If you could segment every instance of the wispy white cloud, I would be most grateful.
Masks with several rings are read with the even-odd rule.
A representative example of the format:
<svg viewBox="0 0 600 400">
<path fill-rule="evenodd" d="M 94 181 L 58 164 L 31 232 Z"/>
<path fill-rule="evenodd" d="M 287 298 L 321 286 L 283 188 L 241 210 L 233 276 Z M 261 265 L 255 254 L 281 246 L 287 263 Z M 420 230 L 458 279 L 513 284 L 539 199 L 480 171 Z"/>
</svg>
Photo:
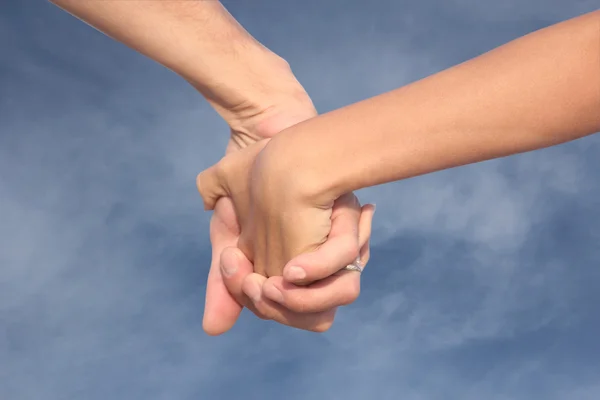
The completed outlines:
<svg viewBox="0 0 600 400">
<path fill-rule="evenodd" d="M 207 221 L 194 186 L 195 173 L 217 160 L 227 139 L 225 126 L 191 89 L 176 77 L 49 7 L 15 7 L 19 12 L 0 17 L 0 36 L 5 50 L 0 56 L 0 395 L 7 399 L 125 399 L 250 398 L 515 399 L 597 398 L 599 390 L 591 372 L 597 368 L 595 336 L 598 326 L 595 315 L 600 262 L 597 197 L 599 139 L 594 137 L 557 148 L 435 174 L 361 192 L 363 198 L 378 204 L 373 260 L 364 275 L 363 295 L 355 305 L 341 310 L 333 330 L 323 336 L 300 332 L 244 316 L 239 326 L 222 338 L 208 338 L 201 333 L 203 287 L 208 261 Z M 340 22 L 332 22 L 337 11 L 319 1 L 322 14 L 302 18 L 317 2 L 300 7 L 259 1 L 252 6 L 231 2 L 230 7 L 262 40 L 281 48 L 324 111 L 401 85 L 453 62 L 421 33 L 425 26 L 435 35 L 445 34 L 462 54 L 484 50 L 486 40 L 474 47 L 457 41 L 468 27 L 434 25 L 448 23 L 447 9 L 474 25 L 513 19 L 522 30 L 540 12 L 541 18 L 563 18 L 589 6 L 586 2 L 509 4 L 458 2 L 454 5 L 382 2 L 383 11 L 362 1 L 347 6 Z M 404 15 L 390 17 L 391 9 L 406 7 Z M 19 25 L 27 27 L 27 34 L 17 35 Z M 313 51 L 310 47 L 321 37 L 323 43 Z"/>
</svg>

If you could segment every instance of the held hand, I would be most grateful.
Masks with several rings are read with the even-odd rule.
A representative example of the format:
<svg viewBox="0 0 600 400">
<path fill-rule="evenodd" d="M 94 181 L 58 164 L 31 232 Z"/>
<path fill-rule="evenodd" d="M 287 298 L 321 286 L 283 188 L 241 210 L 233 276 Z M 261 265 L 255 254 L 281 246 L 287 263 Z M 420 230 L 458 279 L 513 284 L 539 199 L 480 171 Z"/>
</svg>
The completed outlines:
<svg viewBox="0 0 600 400">
<path fill-rule="evenodd" d="M 227 155 L 240 150 L 262 139 L 271 138 L 280 131 L 304 120 L 318 115 L 308 95 L 297 81 L 294 89 L 282 90 L 279 94 L 270 96 L 267 103 L 254 103 L 249 107 L 239 107 L 235 110 L 231 109 L 226 113 L 228 122 L 231 128 L 231 136 L 227 149 Z M 239 228 L 234 208 L 230 199 L 224 198 L 218 201 L 211 219 L 210 234 L 212 249 L 211 263 L 207 282 L 204 312 L 203 328 L 209 335 L 217 335 L 228 331 L 236 322 L 241 312 L 243 305 L 230 294 L 224 284 L 219 268 L 222 251 L 228 247 L 237 246 L 239 235 Z M 289 81 L 296 80 L 289 71 Z"/>
<path fill-rule="evenodd" d="M 278 57 L 269 57 L 273 60 L 267 80 L 260 80 L 262 89 L 257 93 L 246 91 L 239 93 L 235 91 L 222 91 L 210 102 L 229 124 L 231 134 L 226 153 L 229 154 L 242 149 L 260 140 L 271 138 L 281 131 L 307 119 L 314 117 L 317 113 L 309 96 L 297 80 L 286 62 Z M 221 253 L 226 247 L 237 246 L 239 233 L 236 214 L 230 199 L 220 199 L 211 218 L 210 233 L 212 248 L 212 259 L 207 283 L 203 325 L 204 330 L 211 335 L 217 335 L 226 332 L 236 323 L 243 305 L 232 297 L 225 287 L 219 271 Z"/>
<path fill-rule="evenodd" d="M 269 141 L 265 140 L 224 157 L 219 163 L 197 175 L 197 184 L 206 209 L 213 209 L 217 200 L 222 197 L 231 197 L 241 228 L 240 238 L 238 246 L 254 265 L 255 272 L 267 276 L 281 275 L 284 264 L 299 254 L 315 250 L 325 242 L 331 229 L 332 204 L 321 208 L 304 204 L 302 199 L 286 183 L 279 180 L 273 181 L 270 177 L 274 175 L 271 168 L 259 154 Z M 354 258 L 358 257 L 358 245 L 357 240 L 354 247 Z M 294 178 L 288 177 L 288 182 Z"/>
<path fill-rule="evenodd" d="M 351 259 L 353 243 L 358 240 L 360 248 L 360 265 L 365 266 L 369 259 L 369 242 L 374 206 L 370 205 L 363 206 L 357 221 L 357 213 L 351 198 L 347 197 L 334 205 L 332 215 L 332 230 L 326 243 L 315 252 L 303 254 L 290 261 L 287 266 L 299 266 L 305 270 L 308 277 L 317 277 L 333 275 L 313 284 L 305 286 L 297 286 L 280 277 L 267 278 L 253 272 L 253 265 L 236 246 L 240 231 L 235 218 L 235 214 L 232 201 L 228 198 L 223 198 L 217 201 L 215 208 L 225 219 L 215 218 L 211 224 L 211 236 L 226 246 L 221 254 L 213 252 L 213 260 L 220 260 L 220 264 L 210 270 L 207 298 L 228 298 L 228 302 L 223 301 L 213 303 L 212 312 L 205 314 L 204 325 L 213 328 L 206 331 L 210 334 L 220 334 L 230 329 L 237 319 L 243 305 L 262 319 L 272 320 L 296 328 L 318 332 L 326 331 L 332 326 L 338 306 L 349 304 L 356 300 L 360 292 L 360 273 L 353 271 L 338 271 L 344 266 L 356 260 Z M 271 298 L 274 287 L 282 294 L 281 298 L 276 294 Z M 358 221 L 358 237 L 354 228 Z"/>
<path fill-rule="evenodd" d="M 324 245 L 315 252 L 302 254 L 289 262 L 285 270 L 295 267 L 300 267 L 305 270 L 308 277 L 330 276 L 312 284 L 299 286 L 287 281 L 285 277 L 274 277 L 266 278 L 259 274 L 253 273 L 253 266 L 241 251 L 234 247 L 226 248 L 221 257 L 221 278 L 231 295 L 261 318 L 270 320 L 301 329 L 317 332 L 327 331 L 333 324 L 337 308 L 354 302 L 360 294 L 360 272 L 339 269 L 353 261 L 348 256 L 350 252 L 344 252 L 344 244 L 352 246 L 351 236 L 347 232 L 347 225 L 355 224 L 352 213 L 345 212 L 340 206 L 341 202 L 334 206 L 332 217 L 332 231 Z M 372 220 L 375 208 L 369 204 L 361 208 L 358 236 L 360 265 L 364 267 L 369 261 L 369 242 Z"/>
<path fill-rule="evenodd" d="M 256 274 L 248 275 L 253 271 L 250 261 L 230 247 L 235 247 L 240 231 L 236 221 L 233 202 L 225 198 L 216 201 L 215 214 L 211 223 L 211 240 L 213 244 L 213 261 L 208 283 L 204 327 L 208 334 L 220 334 L 230 329 L 239 315 L 243 303 L 260 316 L 300 328 L 320 331 L 328 329 L 333 321 L 336 307 L 353 301 L 359 293 L 359 273 L 346 271 L 311 286 L 301 287 L 286 282 L 280 277 L 268 279 L 264 288 L 275 287 L 281 289 L 284 296 L 285 307 L 278 307 L 268 300 L 269 294 L 267 289 L 262 299 L 252 296 L 259 304 L 253 304 L 242 292 L 245 280 L 249 296 L 252 289 L 252 283 L 261 282 L 265 279 Z M 295 282 L 304 283 L 329 276 L 356 259 L 359 247 L 363 265 L 368 261 L 368 243 L 373 207 L 369 205 L 363 207 L 361 215 L 358 203 L 352 194 L 339 199 L 331 211 L 331 219 L 327 216 L 326 236 L 331 228 L 328 241 L 315 252 L 301 255 L 293 261 L 307 271 L 306 278 Z M 242 227 L 248 222 L 247 200 L 239 202 L 251 193 L 248 186 L 251 162 L 265 143 L 261 143 L 253 149 L 247 149 L 243 158 L 236 152 L 211 169 L 201 174 L 198 180 L 200 190 L 205 196 L 209 207 L 219 195 L 231 194 L 241 210 Z M 229 176 L 238 178 L 238 188 L 234 193 L 231 189 L 234 185 L 226 185 L 228 189 L 215 185 L 216 193 L 208 194 L 209 180 L 216 184 L 219 177 L 224 178 L 220 171 L 242 171 Z M 222 275 L 218 271 L 220 250 L 228 248 L 221 259 L 221 267 L 237 265 L 237 272 L 226 272 Z M 360 240 L 357 233 L 358 218 L 360 218 Z M 306 315 L 299 315 L 291 310 L 296 310 Z M 230 292 L 223 287 L 224 281 Z"/>
<path fill-rule="evenodd" d="M 258 101 L 243 102 L 236 106 L 236 99 L 229 98 L 219 104 L 229 104 L 226 110 L 220 112 L 231 128 L 231 138 L 227 147 L 227 155 L 243 149 L 259 140 L 271 138 L 281 131 L 307 119 L 314 117 L 317 113 L 308 95 L 293 75 L 287 63 L 282 63 L 275 74 L 271 73 L 268 82 L 273 88 L 266 90 L 268 96 L 259 97 L 251 96 Z M 242 296 L 241 286 L 230 285 L 231 280 L 243 273 L 244 269 L 242 265 L 237 275 L 230 279 L 224 279 L 218 268 L 229 260 L 234 260 L 238 258 L 226 256 L 222 261 L 221 256 L 223 249 L 238 246 L 240 230 L 234 206 L 230 198 L 223 198 L 218 201 L 211 219 L 210 234 L 212 249 L 212 259 L 207 283 L 203 325 L 204 330 L 211 335 L 221 334 L 231 329 L 237 320 L 244 305 L 250 306 L 248 298 Z M 308 274 L 310 281 L 330 275 L 352 261 L 342 262 L 333 262 L 326 258 L 321 260 L 317 257 L 315 261 L 307 260 L 307 266 L 314 265 L 319 273 L 311 275 L 310 268 Z M 287 324 L 306 329 L 319 325 L 314 317 L 299 316 L 289 316 Z M 338 240 L 333 241 L 329 247 L 333 253 L 341 255 L 351 253 L 344 249 L 343 241 Z M 336 311 L 332 310 L 326 317 L 324 326 L 330 326 Z M 345 293 L 336 286 L 327 285 L 336 293 Z M 358 284 L 347 287 L 357 295 Z M 249 262 L 245 264 L 248 272 L 252 272 L 253 266 Z M 256 307 L 249 306 L 250 310 L 262 317 Z M 292 299 L 288 308 L 293 309 L 295 303 Z M 259 279 L 260 275 L 252 275 L 253 279 Z M 356 223 L 349 230 L 355 231 Z M 370 218 L 367 224 L 370 230 Z"/>
</svg>

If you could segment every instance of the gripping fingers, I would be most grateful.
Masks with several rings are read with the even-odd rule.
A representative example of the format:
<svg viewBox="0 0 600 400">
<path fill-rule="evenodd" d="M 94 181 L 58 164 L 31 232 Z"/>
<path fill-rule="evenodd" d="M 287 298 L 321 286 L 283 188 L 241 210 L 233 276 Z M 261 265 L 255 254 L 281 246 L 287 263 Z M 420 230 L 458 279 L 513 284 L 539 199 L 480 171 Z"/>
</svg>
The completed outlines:
<svg viewBox="0 0 600 400">
<path fill-rule="evenodd" d="M 362 266 L 366 265 L 369 257 L 369 243 L 372 221 L 375 208 L 373 205 L 367 205 L 361 208 L 354 195 L 350 194 L 351 198 L 344 199 L 342 203 L 335 206 L 332 216 L 332 229 L 326 242 L 316 251 L 302 254 L 290 261 L 284 269 L 283 276 L 286 281 L 299 285 L 303 285 L 331 276 L 345 266 L 354 262 L 359 258 Z"/>
<path fill-rule="evenodd" d="M 338 270 L 343 266 L 338 266 L 335 273 L 328 277 L 306 286 L 299 286 L 286 281 L 284 277 L 270 277 L 263 286 L 263 296 L 282 305 L 290 310 L 301 313 L 311 313 L 320 312 L 340 306 L 347 305 L 355 301 L 360 293 L 360 273 L 353 271 Z M 360 246 L 359 258 L 363 267 L 367 264 L 370 254 L 369 244 L 372 221 L 375 209 L 374 205 L 369 204 L 362 207 L 359 225 L 358 239 Z"/>
<path fill-rule="evenodd" d="M 323 332 L 329 329 L 333 323 L 336 310 L 332 309 L 323 312 L 298 314 L 261 296 L 262 286 L 267 278 L 252 272 L 252 265 L 239 249 L 231 247 L 224 250 L 221 256 L 221 272 L 225 286 L 234 298 L 263 320 L 273 320 L 279 323 L 300 329 L 317 332 Z"/>
<path fill-rule="evenodd" d="M 264 296 L 292 311 L 299 313 L 315 313 L 322 312 L 352 303 L 357 299 L 360 293 L 360 274 L 353 271 L 346 271 L 343 273 L 334 275 L 307 286 L 297 286 L 284 281 L 281 277 L 272 277 L 264 284 L 263 289 Z"/>
<path fill-rule="evenodd" d="M 300 329 L 316 332 L 325 332 L 332 326 L 337 309 L 332 308 L 319 312 L 309 313 L 305 312 L 301 313 L 291 310 L 262 296 L 263 286 L 268 279 L 258 274 L 253 274 L 244 281 L 243 290 L 252 302 L 252 309 L 261 318 L 275 321 L 282 324 Z"/>
<path fill-rule="evenodd" d="M 331 230 L 326 242 L 315 251 L 299 255 L 286 264 L 283 274 L 286 281 L 301 285 L 316 281 L 331 275 L 344 266 L 356 260 L 359 254 L 358 229 L 361 212 L 360 204 L 354 194 L 350 193 L 339 198 L 334 204 L 331 217 Z"/>
</svg>

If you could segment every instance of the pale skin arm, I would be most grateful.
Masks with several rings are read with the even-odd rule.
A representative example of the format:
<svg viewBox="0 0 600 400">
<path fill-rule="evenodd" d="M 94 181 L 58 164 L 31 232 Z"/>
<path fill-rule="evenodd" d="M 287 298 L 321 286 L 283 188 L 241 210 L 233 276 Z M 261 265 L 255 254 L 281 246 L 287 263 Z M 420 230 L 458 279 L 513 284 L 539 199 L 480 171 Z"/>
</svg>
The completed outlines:
<svg viewBox="0 0 600 400">
<path fill-rule="evenodd" d="M 272 137 L 284 129 L 316 115 L 316 111 L 308 95 L 295 77 L 286 61 L 260 44 L 236 21 L 218 1 L 128 0 L 117 1 L 99 0 L 50 0 L 55 4 L 104 33 L 170 69 L 191 83 L 209 102 L 231 127 L 231 137 L 226 151 L 230 154 L 259 140 Z M 240 235 L 236 214 L 229 198 L 220 199 L 211 221 L 210 234 L 212 249 L 212 260 L 207 282 L 203 327 L 208 334 L 220 334 L 230 329 L 236 321 L 245 303 L 259 316 L 304 329 L 321 330 L 331 325 L 337 304 L 318 314 L 297 313 L 281 308 L 278 315 L 267 316 L 258 312 L 247 300 L 239 287 L 227 289 L 220 271 L 222 264 L 221 255 L 225 249 L 235 250 Z M 360 221 L 362 250 L 367 252 L 372 213 L 368 206 L 362 207 L 368 211 L 364 214 L 357 204 L 354 209 L 346 208 L 339 212 L 338 224 L 348 227 L 338 229 L 337 236 L 357 240 L 356 226 Z M 327 246 L 325 255 L 316 261 L 321 264 L 333 263 L 338 268 L 344 264 L 343 256 L 349 252 L 338 239 Z M 353 240 L 345 240 L 346 245 L 352 245 Z M 245 264 L 245 268 L 252 268 L 252 264 Z M 324 288 L 337 291 L 335 287 Z"/>
<path fill-rule="evenodd" d="M 177 73 L 196 87 L 233 129 L 249 130 L 247 120 L 283 101 L 290 103 L 287 97 L 295 97 L 312 106 L 308 97 L 293 75 L 286 61 L 259 43 L 232 17 L 219 1 L 154 1 L 138 0 L 116 1 L 92 0 L 51 0 L 51 2 L 109 36 L 154 60 Z"/>
</svg>

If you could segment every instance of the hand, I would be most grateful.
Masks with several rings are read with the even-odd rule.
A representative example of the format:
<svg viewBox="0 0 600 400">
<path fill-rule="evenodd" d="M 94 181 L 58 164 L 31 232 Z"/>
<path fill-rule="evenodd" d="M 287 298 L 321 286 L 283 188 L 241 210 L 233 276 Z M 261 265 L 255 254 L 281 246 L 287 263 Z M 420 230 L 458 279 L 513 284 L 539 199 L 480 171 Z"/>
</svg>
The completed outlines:
<svg viewBox="0 0 600 400">
<path fill-rule="evenodd" d="M 307 119 L 314 117 L 317 113 L 308 95 L 293 75 L 288 64 L 277 58 L 273 63 L 274 67 L 271 71 L 268 85 L 272 85 L 271 89 L 264 87 L 262 92 L 270 92 L 268 96 L 249 96 L 256 101 L 241 100 L 235 97 L 234 93 L 225 91 L 219 93 L 218 103 L 211 102 L 229 124 L 231 129 L 231 138 L 227 147 L 227 155 L 242 149 L 260 140 L 272 137 L 281 131 Z M 260 317 L 265 318 L 273 312 L 268 310 L 261 314 L 241 291 L 241 277 L 252 271 L 252 264 L 239 252 L 241 265 L 237 274 L 229 278 L 222 276 L 219 266 L 229 260 L 237 260 L 237 257 L 221 256 L 224 249 L 237 246 L 240 232 L 234 207 L 230 199 L 224 198 L 217 202 L 210 226 L 210 235 L 212 246 L 212 259 L 207 283 L 203 327 L 208 334 L 217 335 L 228 331 L 236 322 L 244 305 Z M 303 316 L 290 314 L 286 318 L 287 324 L 310 330 L 327 329 L 331 324 L 335 315 L 335 307 L 341 304 L 332 304 L 330 312 L 321 317 L 312 315 Z M 352 261 L 342 262 L 326 262 L 332 258 L 320 260 L 317 252 L 317 258 L 306 265 L 324 268 L 324 272 L 314 275 L 327 276 Z M 358 294 L 359 285 L 353 284 L 342 289 L 337 285 L 324 285 L 323 295 L 330 289 L 342 294 L 350 291 L 347 301 L 353 301 Z M 343 242 L 333 240 L 330 251 L 344 254 Z M 348 232 L 356 232 L 356 225 L 346 224 Z M 365 213 L 370 217 L 364 223 L 370 228 L 372 213 Z M 302 305 L 291 300 L 290 310 Z M 316 307 L 309 304 L 300 308 L 310 309 Z M 252 275 L 250 279 L 258 279 L 259 275 Z M 283 320 L 272 318 L 286 324 Z"/>
<path fill-rule="evenodd" d="M 286 208 L 284 197 L 272 203 L 284 208 L 269 207 L 275 215 L 284 217 L 279 226 L 272 217 L 269 233 L 279 232 L 275 235 L 259 235 L 264 227 L 260 222 L 260 201 L 254 201 L 251 207 L 251 197 L 258 198 L 257 193 L 265 193 L 260 178 L 269 176 L 253 166 L 255 158 L 265 145 L 264 141 L 241 151 L 227 156 L 221 162 L 199 175 L 198 180 L 199 189 L 204 198 L 206 207 L 210 209 L 221 196 L 231 196 L 233 203 L 229 203 L 229 217 L 234 215 L 232 205 L 237 210 L 242 229 L 238 245 L 255 262 L 254 269 L 266 275 L 279 275 L 284 264 L 294 256 L 318 248 L 319 251 L 301 256 L 300 265 L 313 265 L 321 267 L 309 272 L 304 279 L 296 279 L 288 273 L 287 278 L 297 283 L 306 283 L 329 276 L 356 259 L 360 252 L 363 257 L 368 253 L 368 241 L 372 212 L 365 213 L 366 219 L 360 222 L 369 226 L 360 246 L 357 229 L 360 216 L 360 206 L 353 194 L 344 195 L 328 207 L 315 209 L 309 207 L 307 215 L 296 207 Z M 291 317 L 266 301 L 260 301 L 256 294 L 252 296 L 257 303 L 254 308 L 257 315 L 307 329 L 316 330 L 327 329 L 333 320 L 335 308 L 321 315 L 304 316 L 305 323 Z M 333 307 L 354 300 L 358 294 L 359 284 L 348 286 L 351 295 L 344 295 L 344 291 L 337 291 L 338 297 L 328 300 Z M 223 226 L 229 226 L 229 238 L 222 238 L 222 243 L 229 242 L 229 246 L 235 246 L 240 227 L 234 226 L 235 221 L 232 217 L 227 225 L 221 221 Z M 309 288 L 318 295 L 328 291 L 314 291 L 334 282 L 341 284 L 348 278 L 340 279 L 335 278 Z M 289 307 L 307 311 L 307 306 L 288 296 Z M 288 194 L 292 204 L 297 204 L 292 191 L 285 191 L 285 185 L 276 185 Z M 221 199 L 215 209 L 225 214 L 226 206 Z M 214 269 L 210 272 L 213 281 L 223 282 Z M 273 279 L 273 287 L 286 288 L 284 282 Z M 322 300 L 308 308 L 316 310 L 327 303 Z M 220 311 L 228 316 L 239 313 L 240 306 L 233 313 Z M 238 302 L 247 305 L 247 301 L 240 299 L 238 290 Z M 312 214 L 318 217 L 317 222 L 310 221 Z M 307 326 L 306 317 L 310 320 L 313 327 Z M 315 322 L 315 317 L 321 317 L 320 324 Z M 269 243 L 268 250 L 263 243 Z M 253 187 L 249 187 L 252 179 Z M 238 289 L 242 286 L 238 281 Z"/>
<path fill-rule="evenodd" d="M 243 305 L 259 317 L 298 328 L 318 332 L 323 332 L 329 329 L 333 323 L 338 306 L 349 304 L 356 300 L 360 292 L 360 273 L 352 271 L 337 271 L 354 260 L 351 251 L 344 251 L 358 241 L 360 248 L 360 261 L 362 266 L 366 265 L 369 259 L 369 238 L 374 209 L 373 205 L 364 205 L 360 211 L 358 226 L 358 238 L 356 238 L 356 209 L 352 208 L 349 213 L 342 207 L 343 203 L 339 202 L 335 205 L 332 214 L 332 228 L 328 240 L 315 252 L 303 254 L 290 261 L 288 265 L 300 266 L 306 271 L 309 278 L 323 276 L 333 273 L 333 275 L 309 286 L 297 286 L 286 281 L 281 277 L 266 278 L 259 274 L 253 273 L 253 265 L 237 247 L 240 233 L 240 228 L 236 220 L 233 203 L 230 198 L 221 198 L 215 205 L 215 216 L 211 222 L 211 237 L 221 245 L 213 248 L 213 260 L 221 261 L 219 266 L 210 269 L 207 291 L 207 299 L 225 299 L 229 301 L 214 301 L 205 316 L 205 327 L 214 327 L 207 333 L 218 334 L 229 329 L 236 322 Z M 273 287 L 281 291 L 283 300 L 273 295 Z"/>
<path fill-rule="evenodd" d="M 337 270 L 350 262 L 348 256 L 343 256 L 344 243 L 351 246 L 350 235 L 344 235 L 344 231 L 348 231 L 345 222 L 349 224 L 355 223 L 341 213 L 334 206 L 332 228 L 328 241 L 315 252 L 302 254 L 289 262 L 287 266 L 299 266 L 305 270 L 308 277 L 324 276 L 336 264 L 336 273 L 308 286 L 299 286 L 289 282 L 282 277 L 273 277 L 267 278 L 259 274 L 253 273 L 253 265 L 238 248 L 232 247 L 226 248 L 221 257 L 222 280 L 232 296 L 262 318 L 276 321 L 283 324 L 310 331 L 323 332 L 331 328 L 338 307 L 354 302 L 360 294 L 360 272 Z M 359 257 L 361 266 L 365 267 L 369 259 L 369 241 L 371 230 L 371 224 L 375 208 L 369 204 L 362 207 L 360 216 L 358 238 L 360 249 Z M 217 207 L 224 203 L 220 200 Z"/>
<path fill-rule="evenodd" d="M 280 63 L 281 78 L 278 85 L 276 78 L 271 81 L 276 88 L 262 101 L 237 101 L 232 97 L 220 98 L 220 104 L 228 104 L 228 108 L 218 107 L 231 128 L 231 136 L 226 152 L 228 154 L 246 147 L 261 139 L 270 138 L 282 130 L 306 119 L 314 117 L 317 113 L 308 95 L 293 75 L 287 64 Z M 224 284 L 219 267 L 222 253 L 225 248 L 237 246 L 239 231 L 236 215 L 230 199 L 224 198 L 217 202 L 210 224 L 210 235 L 212 247 L 212 259 L 207 281 L 203 328 L 208 334 L 217 335 L 226 332 L 235 324 L 241 312 L 243 303 L 239 293 L 236 297 L 231 295 Z"/>
<path fill-rule="evenodd" d="M 304 199 L 293 190 L 294 175 L 290 172 L 285 180 L 279 179 L 272 181 L 270 172 L 278 166 L 266 164 L 260 154 L 269 141 L 264 140 L 225 157 L 221 161 L 198 175 L 197 184 L 207 210 L 211 210 L 215 207 L 216 201 L 223 197 L 231 197 L 241 229 L 238 246 L 254 265 L 254 271 L 267 277 L 281 275 L 284 264 L 297 255 L 315 250 L 325 242 L 331 230 L 332 204 L 324 207 L 318 207 L 304 204 Z M 349 205 L 358 205 L 354 195 L 349 195 L 354 202 L 345 202 Z M 358 257 L 358 246 L 355 242 L 353 258 Z"/>
</svg>

